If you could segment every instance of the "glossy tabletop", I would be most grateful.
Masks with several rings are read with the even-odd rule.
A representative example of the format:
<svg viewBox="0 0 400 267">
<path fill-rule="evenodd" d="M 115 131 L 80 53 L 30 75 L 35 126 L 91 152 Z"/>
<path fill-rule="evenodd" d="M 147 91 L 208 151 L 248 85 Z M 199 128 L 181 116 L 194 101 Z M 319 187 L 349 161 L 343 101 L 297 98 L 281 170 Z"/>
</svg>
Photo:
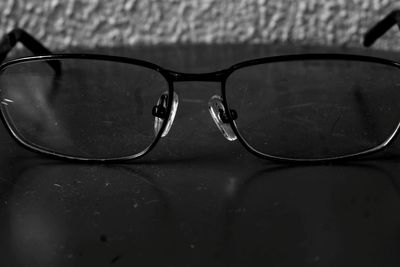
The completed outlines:
<svg viewBox="0 0 400 267">
<path fill-rule="evenodd" d="M 216 128 L 208 111 L 208 99 L 220 91 L 219 84 L 203 82 L 178 83 L 175 88 L 180 98 L 179 108 L 171 131 L 149 154 L 138 160 L 121 164 L 81 164 L 51 159 L 26 150 L 15 143 L 3 126 L 0 130 L 0 266 L 209 266 L 400 266 L 400 190 L 398 140 L 389 150 L 364 160 L 319 165 L 284 165 L 257 158 L 244 149 L 238 142 L 228 142 Z M 361 49 L 346 50 L 333 48 L 287 46 L 215 45 L 187 45 L 85 50 L 75 49 L 74 52 L 103 53 L 149 60 L 163 67 L 185 72 L 207 72 L 214 71 L 251 58 L 292 53 L 333 52 L 365 54 L 397 59 L 399 55 Z"/>
</svg>

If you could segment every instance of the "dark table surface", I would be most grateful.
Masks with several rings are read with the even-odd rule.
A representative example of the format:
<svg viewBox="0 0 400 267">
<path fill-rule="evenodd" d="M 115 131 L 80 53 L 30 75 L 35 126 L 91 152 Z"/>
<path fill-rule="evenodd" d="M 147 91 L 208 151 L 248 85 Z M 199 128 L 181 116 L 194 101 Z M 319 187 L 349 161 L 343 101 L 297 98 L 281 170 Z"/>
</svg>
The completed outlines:
<svg viewBox="0 0 400 267">
<path fill-rule="evenodd" d="M 177 85 L 176 89 L 181 99 L 176 119 L 169 135 L 161 140 L 153 151 L 140 160 L 123 164 L 79 164 L 51 159 L 28 151 L 17 145 L 4 128 L 0 129 L 0 266 L 237 266 L 400 266 L 400 169 L 397 144 L 381 155 L 363 160 L 321 165 L 283 165 L 256 158 L 245 150 L 239 143 L 226 141 L 215 126 L 209 115 L 207 103 L 211 96 L 219 93 L 219 84 L 190 82 Z M 262 56 L 309 52 L 339 52 L 367 54 L 397 59 L 397 54 L 366 50 L 313 47 L 236 45 L 182 45 L 90 50 L 86 52 L 128 56 L 152 61 L 164 67 L 187 72 L 208 72 L 229 66 L 239 61 Z"/>
</svg>

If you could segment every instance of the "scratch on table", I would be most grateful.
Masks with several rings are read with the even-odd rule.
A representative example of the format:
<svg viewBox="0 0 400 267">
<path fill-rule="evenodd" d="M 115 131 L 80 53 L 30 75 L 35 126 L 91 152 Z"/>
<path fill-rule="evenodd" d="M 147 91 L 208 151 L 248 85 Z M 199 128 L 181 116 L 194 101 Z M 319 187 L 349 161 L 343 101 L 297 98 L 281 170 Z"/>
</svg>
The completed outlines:
<svg viewBox="0 0 400 267">
<path fill-rule="evenodd" d="M 115 256 L 113 259 L 112 259 L 110 263 L 113 264 L 117 262 L 119 260 L 121 260 L 119 259 L 123 256 L 120 255 Z"/>
<path fill-rule="evenodd" d="M 146 205 L 159 202 L 159 200 L 157 199 L 153 199 L 155 200 L 151 200 L 144 203 L 144 205 Z"/>
<path fill-rule="evenodd" d="M 54 186 L 62 189 L 64 187 L 61 185 L 56 183 L 52 185 L 54 185 Z"/>
</svg>

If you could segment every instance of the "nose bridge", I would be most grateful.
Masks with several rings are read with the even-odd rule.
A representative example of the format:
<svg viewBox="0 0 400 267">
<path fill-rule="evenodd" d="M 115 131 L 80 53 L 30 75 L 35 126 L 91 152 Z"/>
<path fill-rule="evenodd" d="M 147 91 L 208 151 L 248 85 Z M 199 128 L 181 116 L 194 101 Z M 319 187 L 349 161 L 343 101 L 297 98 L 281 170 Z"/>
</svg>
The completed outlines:
<svg viewBox="0 0 400 267">
<path fill-rule="evenodd" d="M 172 71 L 168 71 L 169 74 L 172 78 L 174 82 L 181 82 L 194 81 L 215 82 L 222 82 L 224 78 L 225 78 L 227 74 L 227 70 L 223 70 L 219 71 L 206 73 L 185 73 Z"/>
</svg>

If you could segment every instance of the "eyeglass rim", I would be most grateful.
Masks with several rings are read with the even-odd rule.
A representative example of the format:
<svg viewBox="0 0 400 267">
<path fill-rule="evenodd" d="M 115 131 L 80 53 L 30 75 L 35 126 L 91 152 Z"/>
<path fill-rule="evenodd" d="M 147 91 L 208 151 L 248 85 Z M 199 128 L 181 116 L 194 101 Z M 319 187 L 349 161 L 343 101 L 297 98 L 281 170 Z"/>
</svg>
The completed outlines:
<svg viewBox="0 0 400 267">
<path fill-rule="evenodd" d="M 226 95 L 226 83 L 231 75 L 237 70 L 248 67 L 271 63 L 295 61 L 308 60 L 343 60 L 363 62 L 374 63 L 394 67 L 400 70 L 400 62 L 382 58 L 353 54 L 346 54 L 325 53 L 321 54 L 303 54 L 285 55 L 251 60 L 239 63 L 231 67 L 232 71 L 223 82 L 221 88 L 223 101 L 227 110 L 230 110 L 228 101 Z M 261 152 L 256 149 L 250 144 L 246 140 L 241 133 L 232 117 L 230 112 L 227 112 L 231 126 L 240 143 L 252 154 L 261 158 L 283 163 L 303 163 L 307 164 L 314 163 L 335 162 L 353 159 L 358 159 L 375 153 L 382 150 L 390 145 L 396 138 L 400 130 L 400 118 L 395 129 L 390 136 L 377 146 L 357 153 L 350 153 L 346 155 L 338 156 L 315 158 L 295 158 L 276 156 Z"/>
<path fill-rule="evenodd" d="M 12 124 L 12 120 L 8 119 L 4 106 L 0 105 L 1 120 L 8 132 L 18 144 L 32 152 L 38 152 L 55 159 L 61 159 L 82 162 L 114 162 L 116 163 L 136 159 L 142 157 L 151 151 L 157 143 L 161 137 L 163 132 L 167 126 L 168 120 L 164 120 L 157 134 L 153 139 L 153 140 L 146 148 L 139 152 L 131 155 L 118 157 L 107 157 L 91 158 L 78 156 L 74 156 L 63 153 L 57 152 L 49 148 L 47 149 L 33 143 L 29 141 L 18 133 L 18 131 Z M 132 60 L 140 64 L 131 63 L 118 60 L 120 58 L 112 57 L 115 60 L 107 60 L 108 56 L 104 56 L 79 54 L 62 54 L 58 55 L 51 55 L 51 57 L 46 56 L 36 56 L 20 58 L 6 62 L 0 66 L 0 76 L 8 67 L 29 62 L 39 62 L 49 60 L 67 59 L 98 60 L 129 64 L 148 68 L 156 71 L 162 75 L 168 85 L 168 99 L 167 114 L 170 114 L 173 100 L 172 96 L 173 94 L 173 85 L 158 68 L 158 66 L 148 62 L 143 62 L 139 60 Z M 2 94 L 0 88 L 0 95 Z"/>
<path fill-rule="evenodd" d="M 230 75 L 237 70 L 247 67 L 264 64 L 289 61 L 326 59 L 329 60 L 350 60 L 364 62 L 370 62 L 382 64 L 398 68 L 400 71 L 400 62 L 382 58 L 363 55 L 351 54 L 329 53 L 299 54 L 280 55 L 253 59 L 240 62 L 233 65 L 228 68 L 208 73 L 186 73 L 169 70 L 150 62 L 134 58 L 97 54 L 78 54 L 67 53 L 63 54 L 55 54 L 24 57 L 15 59 L 5 62 L 0 65 L 0 75 L 9 66 L 28 62 L 64 59 L 98 60 L 129 64 L 148 68 L 156 71 L 162 75 L 166 80 L 168 84 L 168 102 L 167 113 L 170 114 L 173 100 L 172 96 L 174 91 L 174 82 L 187 81 L 212 81 L 221 83 L 221 92 L 223 104 L 228 111 L 229 107 L 226 95 L 226 82 Z M 354 159 L 366 156 L 381 150 L 390 145 L 399 133 L 400 123 L 393 134 L 383 143 L 371 149 L 361 152 L 353 154 L 335 157 L 304 159 L 279 157 L 262 153 L 253 148 L 240 133 L 230 113 L 226 112 L 230 124 L 240 143 L 250 152 L 254 155 L 261 158 L 284 163 L 299 163 L 326 162 Z M 159 132 L 150 145 L 142 151 L 133 155 L 113 158 L 87 158 L 65 155 L 57 152 L 44 150 L 19 138 L 8 123 L 3 112 L 3 108 L 1 108 L 1 120 L 13 138 L 22 146 L 34 152 L 42 153 L 55 158 L 75 161 L 96 162 L 122 162 L 135 159 L 142 157 L 151 151 L 161 138 L 161 136 L 167 124 L 167 120 L 164 121 Z"/>
</svg>

